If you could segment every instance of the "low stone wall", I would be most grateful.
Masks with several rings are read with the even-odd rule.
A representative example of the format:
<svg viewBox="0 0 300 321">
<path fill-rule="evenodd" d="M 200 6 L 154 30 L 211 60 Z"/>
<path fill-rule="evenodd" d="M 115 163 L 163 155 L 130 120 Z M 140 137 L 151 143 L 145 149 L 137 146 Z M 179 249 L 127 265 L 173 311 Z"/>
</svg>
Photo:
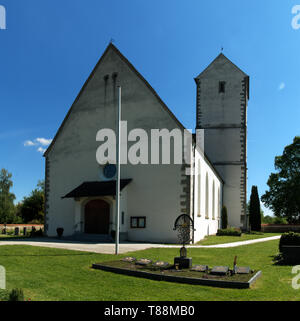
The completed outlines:
<svg viewBox="0 0 300 321">
<path fill-rule="evenodd" d="M 262 224 L 261 227 L 261 231 L 267 233 L 283 233 L 291 231 L 300 233 L 300 225 L 294 225 L 276 224 Z"/>
<path fill-rule="evenodd" d="M 13 234 L 18 235 L 22 235 L 24 232 L 24 228 L 26 228 L 26 233 L 30 231 L 34 228 L 37 231 L 41 229 L 43 230 L 44 229 L 44 225 L 42 224 L 0 224 L 0 234 L 8 234 L 12 235 Z"/>
</svg>

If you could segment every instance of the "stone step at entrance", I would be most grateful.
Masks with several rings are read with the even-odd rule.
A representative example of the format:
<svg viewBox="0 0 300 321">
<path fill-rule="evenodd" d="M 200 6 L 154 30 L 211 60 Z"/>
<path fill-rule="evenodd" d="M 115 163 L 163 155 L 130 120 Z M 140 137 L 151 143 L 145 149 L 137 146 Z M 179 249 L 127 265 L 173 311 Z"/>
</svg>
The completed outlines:
<svg viewBox="0 0 300 321">
<path fill-rule="evenodd" d="M 79 233 L 69 237 L 64 238 L 67 239 L 76 241 L 95 242 L 102 242 L 109 243 L 113 242 L 113 238 L 108 234 L 91 234 L 83 233 Z"/>
</svg>

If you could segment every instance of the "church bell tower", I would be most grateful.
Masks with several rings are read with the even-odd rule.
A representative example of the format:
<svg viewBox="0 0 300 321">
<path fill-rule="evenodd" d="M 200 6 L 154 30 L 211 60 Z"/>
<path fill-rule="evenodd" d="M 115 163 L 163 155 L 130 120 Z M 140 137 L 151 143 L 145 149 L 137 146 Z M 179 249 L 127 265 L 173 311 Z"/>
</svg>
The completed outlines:
<svg viewBox="0 0 300 321">
<path fill-rule="evenodd" d="M 247 228 L 246 206 L 247 198 L 247 108 L 249 97 L 249 77 L 226 57 L 221 53 L 195 80 L 197 87 L 197 96 L 196 129 L 204 129 L 204 152 L 222 177 L 224 181 L 223 196 L 223 205 L 227 206 L 228 218 L 228 225 L 236 227 Z"/>
</svg>

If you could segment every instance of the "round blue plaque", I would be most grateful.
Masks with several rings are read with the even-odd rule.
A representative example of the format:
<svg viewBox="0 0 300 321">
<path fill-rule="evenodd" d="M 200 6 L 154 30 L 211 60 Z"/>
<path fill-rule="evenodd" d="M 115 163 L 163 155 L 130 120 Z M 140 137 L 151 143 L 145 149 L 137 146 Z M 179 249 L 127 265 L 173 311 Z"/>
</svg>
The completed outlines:
<svg viewBox="0 0 300 321">
<path fill-rule="evenodd" d="M 103 173 L 106 178 L 113 178 L 115 176 L 116 172 L 116 166 L 113 164 L 109 164 L 105 165 L 105 166 L 103 170 Z"/>
</svg>

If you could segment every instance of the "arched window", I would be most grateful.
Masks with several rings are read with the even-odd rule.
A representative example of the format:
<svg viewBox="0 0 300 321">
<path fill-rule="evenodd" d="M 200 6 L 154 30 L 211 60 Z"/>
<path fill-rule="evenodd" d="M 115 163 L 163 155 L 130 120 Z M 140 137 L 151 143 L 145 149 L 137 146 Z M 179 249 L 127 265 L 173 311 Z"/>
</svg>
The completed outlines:
<svg viewBox="0 0 300 321">
<path fill-rule="evenodd" d="M 208 219 L 209 219 L 209 190 L 208 179 L 208 175 L 206 172 L 206 181 L 205 196 L 206 201 L 205 204 L 205 218 Z"/>
<path fill-rule="evenodd" d="M 212 189 L 212 219 L 215 219 L 215 183 L 213 180 Z"/>
<path fill-rule="evenodd" d="M 198 186 L 198 202 L 197 206 L 198 210 L 198 217 L 202 216 L 201 215 L 201 207 L 200 209 L 201 203 L 201 173 L 200 160 L 198 160 L 198 184 L 197 182 Z"/>
</svg>

